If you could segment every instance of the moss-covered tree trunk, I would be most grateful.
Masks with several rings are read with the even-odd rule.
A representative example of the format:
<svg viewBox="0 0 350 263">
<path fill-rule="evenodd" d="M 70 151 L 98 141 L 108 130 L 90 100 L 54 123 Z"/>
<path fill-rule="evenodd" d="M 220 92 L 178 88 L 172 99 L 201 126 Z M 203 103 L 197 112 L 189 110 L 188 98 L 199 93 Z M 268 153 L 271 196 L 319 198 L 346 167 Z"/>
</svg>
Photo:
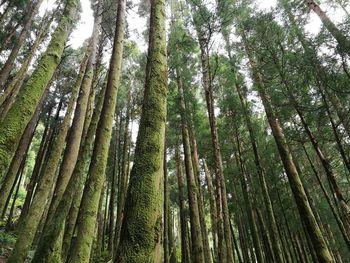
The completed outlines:
<svg viewBox="0 0 350 263">
<path fill-rule="evenodd" d="M 119 178 L 118 189 L 118 199 L 116 225 L 114 243 L 114 251 L 118 250 L 117 249 L 119 244 L 121 227 L 124 214 L 125 202 L 127 192 L 129 173 L 129 168 L 128 170 L 129 165 L 128 154 L 130 153 L 130 149 L 128 152 L 130 142 L 129 133 L 129 128 L 128 128 L 130 120 L 131 102 L 131 90 L 132 84 L 131 86 L 131 82 L 128 89 L 127 107 L 125 119 L 124 140 L 122 151 L 120 154 L 122 158 L 121 166 L 121 170 Z"/>
<path fill-rule="evenodd" d="M 83 186 L 91 158 L 91 154 L 93 149 L 96 130 L 102 108 L 104 102 L 104 98 L 107 78 L 105 78 L 105 81 L 102 85 L 102 89 L 98 95 L 98 100 L 95 108 L 92 115 L 88 114 L 84 126 L 89 126 L 84 128 L 84 142 L 80 150 L 79 157 L 73 172 L 72 178 L 69 183 L 65 192 L 65 196 L 71 191 L 74 193 L 70 205 L 69 211 L 66 216 L 66 221 L 64 234 L 62 248 L 62 260 L 65 261 L 67 257 L 74 231 L 79 210 L 80 203 L 82 198 L 84 188 Z M 100 39 L 99 54 L 94 76 L 93 87 L 95 87 L 99 77 L 98 71 L 101 63 L 102 55 L 103 45 L 101 45 L 101 37 Z M 71 182 L 76 176 L 80 176 L 79 183 Z M 68 190 L 71 183 L 77 187 L 74 189 Z M 90 98 L 89 105 L 94 101 Z"/>
<path fill-rule="evenodd" d="M 190 215 L 191 237 L 192 251 L 192 260 L 194 263 L 205 262 L 204 252 L 203 245 L 203 240 L 199 210 L 199 203 L 198 199 L 200 198 L 198 189 L 198 185 L 195 177 L 191 155 L 190 141 L 189 137 L 187 121 L 186 122 L 184 95 L 182 79 L 178 75 L 177 79 L 177 83 L 179 96 L 179 105 L 181 116 L 182 138 L 184 151 L 185 165 L 186 177 L 187 181 L 188 195 Z"/>
<path fill-rule="evenodd" d="M 29 12 L 25 17 L 25 22 L 20 34 L 19 35 L 17 39 L 16 43 L 6 61 L 0 72 L 0 90 L 1 90 L 7 79 L 13 67 L 14 63 L 19 51 L 23 44 L 26 38 L 28 32 L 37 13 L 41 4 L 42 4 L 43 0 L 38 0 L 33 3 Z"/>
<path fill-rule="evenodd" d="M 63 99 L 62 97 L 57 106 L 56 112 L 53 119 L 54 120 L 50 120 L 51 116 L 48 116 L 47 123 L 47 128 L 42 138 L 46 140 L 41 143 L 35 162 L 35 163 L 30 180 L 27 186 L 27 191 L 25 200 L 22 209 L 20 217 L 19 222 L 23 221 L 28 212 L 31 203 L 35 188 L 40 176 L 40 174 L 44 167 L 46 158 L 49 152 L 49 148 L 52 143 L 54 136 L 59 117 L 63 103 Z"/>
<path fill-rule="evenodd" d="M 327 15 L 321 8 L 314 0 L 307 0 L 306 2 L 309 8 L 315 12 L 318 16 L 319 17 L 323 24 L 331 34 L 337 41 L 339 46 L 339 50 L 349 55 L 350 55 L 350 39 L 347 38 L 340 30 L 330 19 Z"/>
<path fill-rule="evenodd" d="M 117 181 L 120 182 L 118 179 L 119 162 L 118 162 L 120 151 L 119 153 L 120 144 L 121 140 L 119 139 L 121 130 L 122 122 L 122 116 L 118 126 L 118 109 L 116 109 L 116 124 L 111 136 L 115 138 L 113 143 L 110 147 L 110 155 L 112 167 L 111 175 L 110 188 L 109 204 L 108 211 L 109 214 L 108 219 L 108 243 L 107 250 L 113 254 L 114 235 L 115 211 L 115 204 L 116 196 L 120 194 L 120 190 L 117 191 Z"/>
<path fill-rule="evenodd" d="M 185 190 L 185 182 L 183 174 L 183 166 L 180 155 L 180 151 L 178 143 L 177 143 L 175 148 L 175 152 L 176 170 L 178 187 L 179 195 L 179 203 L 180 223 L 180 227 L 181 249 L 181 262 L 186 263 L 190 263 L 191 261 L 189 247 L 189 241 L 187 233 L 186 207 Z"/>
<path fill-rule="evenodd" d="M 53 187 L 56 171 L 58 167 L 60 158 L 63 151 L 73 111 L 85 69 L 85 66 L 82 66 L 73 88 L 71 96 L 64 119 L 59 128 L 59 131 L 53 143 L 51 151 L 41 179 L 38 185 L 31 205 L 27 215 L 26 215 L 18 229 L 18 237 L 12 254 L 8 262 L 11 263 L 21 262 L 25 259 L 34 239 L 39 226 L 40 220 L 42 219 L 45 206 L 50 197 L 52 187 Z M 86 65 L 86 61 L 81 63 Z"/>
<path fill-rule="evenodd" d="M 80 204 L 80 197 L 75 196 L 77 192 L 79 194 L 83 192 L 83 185 L 85 181 L 85 173 L 94 142 L 94 137 L 102 107 L 104 99 L 104 90 L 102 90 L 97 104 L 93 114 L 92 119 L 83 144 L 79 151 L 79 158 L 73 172 L 73 174 L 64 193 L 63 197 L 59 203 L 55 212 L 50 221 L 47 222 L 47 226 L 40 240 L 33 259 L 32 262 L 50 262 L 50 260 L 53 255 L 55 246 L 61 235 L 63 235 L 62 256 L 61 254 L 62 261 L 65 261 L 67 254 L 67 248 L 69 247 L 72 236 L 72 233 L 66 236 L 69 226 L 74 231 L 74 227 L 67 225 L 65 233 L 63 233 L 63 229 L 67 216 L 70 211 L 71 205 L 76 201 L 72 198 L 76 197 Z M 73 220 L 75 225 L 76 220 Z"/>
<path fill-rule="evenodd" d="M 120 242 L 114 261 L 121 263 L 127 262 L 129 263 L 148 262 L 157 263 L 161 261 L 162 218 L 163 190 L 163 178 L 164 144 L 166 115 L 167 81 L 166 44 L 165 19 L 165 0 L 151 0 L 149 47 L 148 52 L 144 98 L 140 123 L 134 158 L 134 165 L 131 171 L 129 187 L 126 202 L 127 209 L 123 220 Z"/>
<path fill-rule="evenodd" d="M 39 120 L 42 107 L 47 96 L 47 91 L 41 99 L 40 103 L 38 105 L 33 117 L 26 127 L 21 139 L 19 145 L 13 158 L 10 166 L 6 175 L 1 183 L 0 194 L 1 192 L 0 201 L 0 212 L 4 211 L 5 206 L 5 202 L 11 193 L 11 189 L 15 181 L 18 172 L 22 162 L 26 155 Z"/>
<path fill-rule="evenodd" d="M 101 4 L 97 3 L 97 7 L 95 11 L 95 18 L 93 30 L 88 49 L 86 52 L 88 57 L 84 75 L 81 85 L 75 109 L 74 116 L 69 133 L 67 137 L 66 146 L 59 172 L 58 179 L 56 183 L 53 197 L 50 206 L 47 220 L 50 221 L 61 199 L 71 177 L 78 158 L 79 149 L 83 136 L 83 132 L 90 95 L 92 82 L 94 77 L 94 68 L 96 60 L 96 55 L 101 19 L 101 11 L 99 7 Z"/>
<path fill-rule="evenodd" d="M 298 208 L 301 219 L 305 225 L 317 255 L 319 262 L 326 263 L 334 262 L 327 246 L 321 231 L 316 221 L 314 213 L 313 213 L 298 172 L 290 151 L 280 123 L 272 107 L 271 102 L 265 87 L 262 76 L 258 70 L 257 66 L 248 42 L 246 38 L 245 34 L 242 30 L 240 33 L 242 37 L 244 45 L 249 61 L 254 81 L 257 86 L 260 96 L 262 100 L 266 115 L 272 131 L 284 168 L 286 172 L 293 195 Z"/>
<path fill-rule="evenodd" d="M 125 0 L 118 1 L 118 8 L 115 33 L 112 55 L 110 62 L 110 66 L 105 94 L 105 100 L 103 106 L 96 133 L 95 143 L 89 170 L 89 178 L 86 184 L 79 211 L 77 223 L 77 237 L 76 241 L 71 247 L 68 256 L 67 262 L 72 263 L 80 263 L 89 262 L 90 258 L 91 248 L 94 235 L 95 222 L 102 188 L 105 178 L 105 173 L 110 142 L 111 137 L 114 114 L 116 106 L 118 88 L 121 71 L 121 67 L 124 38 L 125 16 Z"/>
<path fill-rule="evenodd" d="M 22 134 L 26 126 L 30 120 L 40 99 L 53 75 L 60 61 L 68 35 L 74 21 L 77 12 L 78 4 L 78 0 L 66 0 L 66 5 L 61 18 L 55 31 L 52 36 L 51 40 L 46 51 L 40 60 L 36 68 L 18 96 L 15 102 L 4 119 L 0 123 L 0 179 L 8 168 L 9 164 L 18 144 Z"/>
<path fill-rule="evenodd" d="M 252 238 L 257 261 L 259 263 L 265 262 L 263 252 L 261 246 L 261 242 L 260 237 L 258 231 L 257 220 L 255 216 L 251 199 L 252 195 L 251 195 L 248 183 L 248 178 L 246 168 L 243 159 L 242 152 L 243 152 L 241 143 L 239 139 L 237 126 L 235 129 L 235 139 L 236 149 L 235 154 L 237 165 L 240 170 L 240 179 L 243 196 L 245 205 L 247 209 L 247 214 L 250 231 Z"/>
<path fill-rule="evenodd" d="M 6 88 L 4 92 L 0 98 L 0 121 L 5 118 L 6 115 L 9 110 L 14 102 L 26 77 L 26 74 L 34 56 L 36 53 L 39 46 L 45 38 L 46 36 L 52 21 L 45 18 L 33 44 L 30 49 L 30 51 L 28 55 L 13 79 Z"/>
<path fill-rule="evenodd" d="M 211 225 L 211 229 L 213 242 L 214 252 L 213 261 L 216 262 L 218 257 L 217 253 L 218 253 L 217 249 L 218 249 L 217 227 L 217 210 L 215 198 L 215 191 L 214 189 L 212 176 L 208 167 L 205 159 L 203 159 L 203 164 L 205 175 L 207 187 L 209 202 L 210 211 Z"/>
</svg>

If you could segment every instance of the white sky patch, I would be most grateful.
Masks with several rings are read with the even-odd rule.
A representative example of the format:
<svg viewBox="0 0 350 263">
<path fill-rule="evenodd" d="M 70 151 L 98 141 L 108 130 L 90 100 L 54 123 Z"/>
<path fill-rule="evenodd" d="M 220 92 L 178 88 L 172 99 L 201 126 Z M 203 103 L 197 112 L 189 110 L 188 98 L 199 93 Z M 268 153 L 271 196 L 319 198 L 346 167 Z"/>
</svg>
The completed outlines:
<svg viewBox="0 0 350 263">
<path fill-rule="evenodd" d="M 76 29 L 72 33 L 68 44 L 75 48 L 80 47 L 86 39 L 90 37 L 92 32 L 94 19 L 93 16 L 93 12 L 91 8 L 90 0 L 80 0 L 82 8 L 81 17 Z M 138 43 L 140 49 L 144 52 L 147 48 L 147 43 L 143 38 L 142 33 L 145 29 L 147 19 L 139 16 L 137 13 L 138 5 L 141 0 L 135 0 L 133 3 L 133 8 L 128 10 L 127 19 L 130 35 L 130 39 Z M 308 22 L 305 26 L 305 31 L 314 35 L 319 33 L 322 23 L 315 13 L 310 12 L 310 18 Z M 324 7 L 327 13 L 336 24 L 341 22 L 344 17 L 344 11 L 339 8 L 335 9 Z M 266 11 L 277 5 L 277 0 L 255 0 L 260 10 Z M 53 9 L 56 4 L 56 0 L 45 0 L 42 5 L 39 12 L 41 16 L 44 15 L 45 11 Z"/>
<path fill-rule="evenodd" d="M 91 4 L 89 0 L 81 0 L 82 11 L 81 14 L 81 18 L 77 27 L 72 33 L 70 39 L 68 43 L 69 44 L 75 49 L 79 47 L 83 44 L 85 40 L 91 36 L 93 29 L 94 19 L 93 12 L 91 8 Z"/>
<path fill-rule="evenodd" d="M 258 5 L 261 10 L 267 10 L 277 5 L 277 0 L 256 0 L 257 5 Z"/>
<path fill-rule="evenodd" d="M 127 20 L 129 32 L 130 34 L 129 39 L 136 42 L 141 52 L 145 52 L 147 49 L 147 44 L 142 34 L 143 32 L 147 27 L 146 22 L 147 24 L 147 19 L 144 17 L 140 17 L 137 12 L 138 6 L 140 2 L 140 0 L 134 0 L 133 3 L 133 8 L 127 10 Z"/>
</svg>

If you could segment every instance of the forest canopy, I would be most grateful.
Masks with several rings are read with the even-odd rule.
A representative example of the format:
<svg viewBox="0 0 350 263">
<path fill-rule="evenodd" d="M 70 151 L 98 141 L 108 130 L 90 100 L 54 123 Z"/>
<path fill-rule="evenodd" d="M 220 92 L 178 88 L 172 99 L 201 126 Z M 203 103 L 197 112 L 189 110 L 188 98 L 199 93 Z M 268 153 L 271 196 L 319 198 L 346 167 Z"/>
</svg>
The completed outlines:
<svg viewBox="0 0 350 263">
<path fill-rule="evenodd" d="M 348 0 L 138 0 L 62 0 L 56 1 L 0 0 L 0 262 L 17 263 L 27 262 L 38 263 L 251 263 L 350 263 L 350 34 L 350 4 Z M 91 33 L 87 39 L 82 38 L 87 32 L 80 20 L 91 23 Z M 86 3 L 90 6 L 91 18 L 86 18 Z"/>
</svg>

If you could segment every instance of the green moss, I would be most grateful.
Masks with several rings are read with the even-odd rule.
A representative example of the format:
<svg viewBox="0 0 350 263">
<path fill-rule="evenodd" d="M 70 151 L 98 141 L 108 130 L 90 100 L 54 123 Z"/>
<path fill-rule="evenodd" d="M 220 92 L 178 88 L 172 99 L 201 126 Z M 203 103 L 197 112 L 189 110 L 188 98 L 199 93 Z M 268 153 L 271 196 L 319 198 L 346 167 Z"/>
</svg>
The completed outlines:
<svg viewBox="0 0 350 263">
<path fill-rule="evenodd" d="M 165 30 L 164 26 L 165 20 L 164 8 L 165 4 L 163 0 L 152 1 L 150 29 L 150 43 L 148 55 L 148 60 L 146 72 L 146 80 L 143 106 L 135 153 L 134 165 L 131 172 L 128 192 L 126 202 L 128 208 L 125 212 L 121 234 L 120 244 L 116 254 L 115 262 L 160 262 L 160 257 L 162 225 L 163 181 L 163 159 L 166 113 L 167 79 Z"/>
<path fill-rule="evenodd" d="M 78 0 L 67 0 L 66 6 L 62 17 L 53 35 L 49 45 L 45 53 L 42 57 L 37 67 L 32 74 L 27 83 L 18 96 L 18 97 L 6 116 L 0 123 L 0 179 L 7 170 L 22 134 L 25 128 L 32 116 L 38 103 L 54 73 L 59 63 L 73 22 L 72 18 L 74 17 L 77 10 Z"/>
<path fill-rule="evenodd" d="M 101 115 L 96 133 L 95 146 L 93 151 L 92 158 L 89 169 L 90 176 L 85 186 L 83 198 L 81 202 L 78 218 L 77 231 L 77 237 L 76 241 L 69 251 L 67 262 L 73 263 L 85 263 L 89 262 L 94 234 L 95 224 L 101 192 L 105 179 L 105 174 L 113 121 L 116 103 L 123 51 L 123 47 L 125 19 L 125 1 L 121 0 L 118 5 L 117 24 L 108 78 L 105 94 L 105 99 L 102 109 Z"/>
</svg>

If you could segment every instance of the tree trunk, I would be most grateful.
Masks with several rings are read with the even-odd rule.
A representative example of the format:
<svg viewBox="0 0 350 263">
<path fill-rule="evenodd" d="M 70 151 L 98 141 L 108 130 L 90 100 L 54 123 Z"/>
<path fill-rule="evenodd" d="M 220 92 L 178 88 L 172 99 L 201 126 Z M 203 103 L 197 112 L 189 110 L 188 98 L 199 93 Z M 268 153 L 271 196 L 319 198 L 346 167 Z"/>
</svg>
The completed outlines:
<svg viewBox="0 0 350 263">
<path fill-rule="evenodd" d="M 128 181 L 129 173 L 128 169 L 129 163 L 128 157 L 129 137 L 129 127 L 131 103 L 131 82 L 128 89 L 127 102 L 127 109 L 125 119 L 124 140 L 122 152 L 120 155 L 122 156 L 121 170 L 119 179 L 118 190 L 118 198 L 117 217 L 115 233 L 114 247 L 114 251 L 117 251 L 119 245 L 121 228 L 124 215 L 124 208 L 128 185 Z"/>
<path fill-rule="evenodd" d="M 63 97 L 58 104 L 56 112 L 54 117 L 53 124 L 50 124 L 50 115 L 48 116 L 47 125 L 47 134 L 44 141 L 43 140 L 41 144 L 36 158 L 35 163 L 30 180 L 29 184 L 27 186 L 27 191 L 26 196 L 21 213 L 20 217 L 19 222 L 23 221 L 29 210 L 30 205 L 34 194 L 35 187 L 38 182 L 39 177 L 41 172 L 44 168 L 44 162 L 49 152 L 49 148 L 52 144 L 59 120 L 59 115 L 62 107 L 63 101 Z M 44 139 L 44 135 L 43 138 Z"/>
<path fill-rule="evenodd" d="M 272 131 L 285 171 L 288 177 L 289 183 L 297 205 L 301 219 L 305 224 L 311 239 L 319 261 L 323 263 L 329 262 L 333 262 L 332 258 L 321 232 L 306 196 L 299 174 L 297 170 L 290 151 L 288 147 L 286 139 L 278 119 L 273 110 L 270 99 L 267 94 L 262 77 L 262 76 L 257 69 L 255 60 L 252 55 L 250 48 L 243 32 L 241 34 L 248 57 L 253 76 L 254 81 L 258 88 L 259 94 L 262 100 L 266 115 Z"/>
<path fill-rule="evenodd" d="M 181 234 L 180 232 L 181 240 L 181 262 L 184 263 L 191 263 L 189 247 L 189 242 L 187 232 L 186 208 L 185 193 L 185 182 L 183 174 L 183 166 L 181 160 L 179 146 L 177 143 L 175 150 L 176 171 L 177 177 L 179 195 L 179 199 L 180 221 L 180 228 Z"/>
<path fill-rule="evenodd" d="M 5 209 L 5 201 L 11 193 L 10 190 L 14 182 L 19 169 L 21 165 L 22 161 L 25 157 L 28 151 L 31 142 L 40 117 L 41 110 L 47 96 L 47 91 L 41 99 L 33 116 L 31 120 L 26 127 L 21 139 L 20 142 L 7 173 L 1 185 L 0 192 L 1 192 L 0 203 L 0 212 Z"/>
<path fill-rule="evenodd" d="M 26 38 L 28 30 L 29 30 L 41 4 L 42 4 L 43 0 L 37 0 L 32 4 L 31 9 L 27 14 L 29 15 L 25 17 L 25 22 L 20 34 L 15 45 L 12 50 L 3 67 L 0 72 L 0 90 L 3 87 L 13 67 L 14 63 L 19 51 L 23 44 Z"/>
<path fill-rule="evenodd" d="M 226 184 L 223 171 L 221 152 L 214 109 L 214 103 L 212 81 L 210 69 L 209 54 L 208 47 L 201 40 L 199 41 L 201 52 L 201 56 L 202 76 L 208 114 L 211 133 L 212 145 L 214 153 L 214 157 L 216 180 L 216 190 L 218 195 L 217 199 L 218 219 L 217 230 L 218 228 L 218 240 L 219 244 L 218 251 L 219 262 L 227 262 L 229 263 L 234 261 L 232 247 L 232 238 L 229 230 L 230 228 L 230 219 L 227 199 Z"/>
<path fill-rule="evenodd" d="M 140 123 L 134 158 L 134 165 L 131 171 L 130 178 L 129 188 L 125 205 L 129 208 L 125 212 L 122 226 L 120 242 L 114 262 L 153 262 L 157 263 L 161 261 L 161 239 L 162 225 L 163 181 L 164 144 L 166 113 L 167 79 L 166 46 L 165 17 L 165 0 L 151 0 L 151 7 L 149 41 L 149 45 L 146 74 L 144 98 Z"/>
<path fill-rule="evenodd" d="M 16 190 L 14 195 L 12 204 L 10 210 L 7 220 L 5 228 L 8 231 L 10 231 L 12 227 L 11 228 L 13 216 L 15 207 L 15 205 L 18 195 L 19 189 L 21 184 L 24 171 L 25 164 L 26 162 L 24 158 L 22 161 L 22 163 L 20 168 L 18 171 L 19 178 L 18 179 Z"/>
<path fill-rule="evenodd" d="M 166 143 L 166 139 L 165 137 L 164 158 L 164 168 L 163 166 L 164 172 L 164 194 L 163 213 L 164 211 L 163 218 L 164 225 L 163 230 L 163 262 L 165 263 L 169 263 L 170 261 L 170 251 L 169 234 L 169 230 L 171 226 L 169 225 L 170 219 L 169 221 L 170 215 L 170 202 L 169 197 L 170 199 L 169 192 L 168 183 L 167 162 L 167 152 Z"/>
<path fill-rule="evenodd" d="M 105 94 L 105 100 L 102 109 L 96 133 L 95 143 L 89 170 L 89 178 L 86 184 L 79 211 L 77 229 L 77 240 L 70 248 L 67 262 L 72 263 L 74 262 L 85 263 L 89 262 L 94 232 L 94 228 L 101 191 L 105 178 L 105 173 L 109 147 L 111 137 L 114 114 L 116 106 L 117 94 L 119 83 L 119 79 L 121 72 L 121 67 L 123 48 L 125 17 L 125 0 L 119 0 L 114 41 L 112 55 L 110 62 L 110 66 Z"/>
<path fill-rule="evenodd" d="M 235 139 L 236 143 L 237 151 L 234 151 L 236 158 L 237 165 L 240 170 L 240 179 L 244 200 L 245 204 L 247 208 L 247 213 L 250 230 L 256 255 L 257 263 L 261 263 L 265 262 L 262 250 L 261 248 L 259 235 L 256 220 L 251 202 L 251 195 L 249 195 L 249 187 L 247 183 L 248 179 L 247 180 L 246 170 L 245 166 L 243 162 L 241 146 L 240 141 L 238 135 L 238 131 L 236 127 L 235 132 Z"/>
<path fill-rule="evenodd" d="M 95 109 L 83 144 L 80 150 L 77 163 L 70 181 L 67 187 L 63 198 L 60 203 L 55 216 L 55 224 L 63 224 L 67 216 L 67 219 L 63 241 L 62 258 L 65 261 L 68 256 L 68 252 L 75 228 L 79 210 L 79 208 L 83 193 L 86 174 L 94 144 L 94 140 L 97 127 L 105 97 L 105 93 L 106 85 L 103 83 L 103 87 L 98 97 L 99 98 Z M 50 231 L 48 231 L 47 236 L 51 235 Z M 64 200 L 71 200 L 67 202 Z M 51 238 L 56 238 L 57 236 Z"/>
<path fill-rule="evenodd" d="M 0 123 L 0 134 L 3 134 L 0 138 L 0 179 L 6 171 L 20 139 L 26 126 L 30 120 L 41 98 L 57 67 L 60 62 L 64 47 L 67 40 L 70 29 L 71 29 L 78 6 L 78 0 L 66 0 L 66 5 L 61 18 L 55 31 L 52 36 L 51 40 L 45 53 L 40 60 L 36 68 L 27 82 L 25 86 L 6 116 Z"/>
<path fill-rule="evenodd" d="M 187 123 L 186 120 L 186 111 L 185 107 L 184 98 L 183 84 L 181 79 L 178 75 L 177 79 L 177 83 L 179 96 L 179 105 L 181 116 L 182 137 L 184 153 L 186 174 L 187 182 L 188 194 L 190 213 L 191 233 L 192 247 L 192 261 L 195 263 L 205 262 L 205 259 L 203 247 L 203 239 L 200 219 L 199 210 L 199 198 L 198 184 L 195 177 L 192 163 L 190 143 Z"/>
<path fill-rule="evenodd" d="M 83 135 L 83 130 L 84 126 L 92 82 L 93 79 L 94 67 L 96 60 L 96 53 L 101 21 L 100 9 L 98 6 L 95 11 L 96 13 L 96 17 L 94 23 L 94 27 L 88 48 L 85 55 L 88 57 L 85 69 L 84 76 L 82 80 L 78 98 L 76 103 L 73 121 L 72 122 L 66 142 L 66 146 L 60 167 L 59 173 L 49 210 L 47 221 L 51 221 L 53 215 L 61 199 L 71 177 L 78 158 L 79 149 Z M 96 4 L 100 6 L 100 3 Z"/>
<path fill-rule="evenodd" d="M 43 214 L 43 211 L 48 200 L 56 177 L 55 175 L 65 143 L 64 143 L 67 135 L 72 114 L 83 76 L 83 70 L 81 70 L 74 85 L 71 96 L 64 119 L 59 128 L 59 131 L 52 146 L 53 151 L 51 151 L 42 177 L 38 185 L 29 211 L 19 228 L 19 235 L 12 254 L 8 262 L 12 263 L 23 262 L 29 250 L 34 238 Z"/>
<path fill-rule="evenodd" d="M 312 170 L 315 175 L 323 193 L 331 210 L 334 217 L 336 221 L 340 231 L 348 249 L 349 251 L 350 249 L 350 243 L 349 234 L 346 229 L 343 223 L 337 210 L 334 206 L 330 196 L 329 195 L 312 161 L 304 145 L 303 146 L 304 151 Z"/>
<path fill-rule="evenodd" d="M 324 25 L 330 33 L 337 41 L 339 46 L 339 50 L 349 55 L 350 55 L 350 41 L 337 27 L 330 19 L 327 15 L 321 8 L 314 0 L 306 0 L 308 7 L 316 13 Z"/>
<path fill-rule="evenodd" d="M 212 230 L 212 234 L 214 250 L 214 262 L 217 262 L 218 255 L 217 254 L 218 245 L 217 230 L 217 210 L 215 198 L 215 189 L 214 191 L 212 176 L 207 166 L 206 162 L 207 161 L 203 159 L 203 163 L 206 180 L 208 192 L 209 199 L 210 213 Z"/>
<path fill-rule="evenodd" d="M 247 127 L 252 148 L 254 156 L 254 160 L 258 175 L 260 184 L 262 191 L 264 204 L 268 218 L 268 225 L 272 240 L 272 243 L 275 260 L 282 263 L 284 262 L 283 253 L 281 242 L 278 232 L 277 228 L 276 219 L 273 212 L 272 204 L 269 193 L 268 187 L 266 181 L 265 175 L 265 171 L 261 163 L 261 159 L 258 150 L 258 148 L 251 120 L 251 115 L 248 107 L 246 98 L 239 84 L 235 83 L 236 90 L 239 96 L 241 105 L 242 106 L 245 123 Z M 229 51 L 230 61 L 232 61 L 231 55 Z M 234 68 L 232 73 L 235 74 Z M 233 68 L 236 65 L 232 65 Z"/>
<path fill-rule="evenodd" d="M 307 40 L 302 31 L 298 26 L 291 11 L 290 4 L 285 0 L 279 0 L 283 7 L 285 11 L 294 33 L 301 44 L 307 57 L 311 59 L 311 64 L 314 68 L 314 72 L 317 86 L 319 86 L 321 91 L 326 93 L 328 98 L 331 102 L 348 136 L 350 136 L 350 123 L 349 119 L 348 112 L 343 106 L 339 99 L 338 95 L 332 91 L 329 90 L 326 78 L 327 78 L 327 70 L 323 67 L 321 63 L 317 57 L 317 52 L 313 47 L 311 42 Z M 310 3 L 315 2 L 311 0 Z"/>
<path fill-rule="evenodd" d="M 0 120 L 4 119 L 7 113 L 13 104 L 16 98 L 25 79 L 28 69 L 37 50 L 39 46 L 45 38 L 51 24 L 52 20 L 48 20 L 44 18 L 44 20 L 40 29 L 33 44 L 30 49 L 30 52 L 19 70 L 16 74 L 14 78 L 8 86 L 3 93 L 0 98 Z"/>
</svg>

